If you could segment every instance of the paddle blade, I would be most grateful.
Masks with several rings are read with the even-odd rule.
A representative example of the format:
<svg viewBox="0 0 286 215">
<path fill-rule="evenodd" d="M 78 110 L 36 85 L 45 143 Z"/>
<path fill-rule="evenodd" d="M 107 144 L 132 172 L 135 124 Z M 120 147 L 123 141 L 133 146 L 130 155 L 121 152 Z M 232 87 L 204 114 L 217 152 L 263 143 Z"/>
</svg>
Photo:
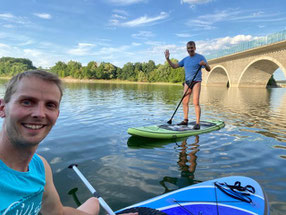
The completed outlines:
<svg viewBox="0 0 286 215">
<path fill-rule="evenodd" d="M 172 124 L 172 120 L 171 119 L 166 123 L 171 124 Z"/>
</svg>

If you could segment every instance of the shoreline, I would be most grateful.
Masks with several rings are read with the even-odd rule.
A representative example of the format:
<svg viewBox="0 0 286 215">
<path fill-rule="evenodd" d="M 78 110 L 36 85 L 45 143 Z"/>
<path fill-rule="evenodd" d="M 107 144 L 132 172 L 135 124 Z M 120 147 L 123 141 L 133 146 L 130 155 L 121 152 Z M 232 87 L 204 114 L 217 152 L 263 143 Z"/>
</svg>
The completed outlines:
<svg viewBox="0 0 286 215">
<path fill-rule="evenodd" d="M 142 82 L 132 81 L 113 79 L 109 80 L 101 79 L 78 79 L 67 77 L 65 78 L 60 78 L 63 82 L 70 83 L 104 83 L 129 84 L 143 84 L 160 85 L 182 85 L 182 83 L 161 82 Z M 286 84 L 281 84 L 277 83 L 277 86 L 273 86 L 267 87 L 265 88 L 286 88 Z"/>
<path fill-rule="evenodd" d="M 79 79 L 67 77 L 65 78 L 61 78 L 60 77 L 61 81 L 68 83 L 109 83 L 126 84 L 144 84 L 161 85 L 181 85 L 182 83 L 161 82 L 142 82 L 132 81 L 113 79 L 109 80 L 101 79 Z M 0 76 L 0 79 L 5 80 L 9 80 L 12 78 L 10 77 L 4 76 Z"/>
<path fill-rule="evenodd" d="M 148 84 L 165 85 L 181 85 L 181 83 L 161 82 L 147 82 L 133 81 L 129 81 L 114 79 L 109 80 L 101 79 L 85 79 L 67 78 L 60 78 L 63 82 L 72 83 L 104 83 L 121 84 Z"/>
<path fill-rule="evenodd" d="M 64 78 L 59 78 L 65 83 L 103 83 L 122 84 L 142 84 L 149 85 L 147 84 L 156 85 L 181 85 L 182 83 L 160 82 L 142 82 L 132 81 L 113 79 L 109 80 L 101 79 L 79 79 L 68 77 Z M 286 88 L 286 83 L 284 83 L 284 81 L 281 83 L 280 84 L 278 80 L 277 86 L 270 86 L 265 88 Z M 12 77 L 3 76 L 0 76 L 0 79 L 4 80 L 8 80 Z"/>
</svg>

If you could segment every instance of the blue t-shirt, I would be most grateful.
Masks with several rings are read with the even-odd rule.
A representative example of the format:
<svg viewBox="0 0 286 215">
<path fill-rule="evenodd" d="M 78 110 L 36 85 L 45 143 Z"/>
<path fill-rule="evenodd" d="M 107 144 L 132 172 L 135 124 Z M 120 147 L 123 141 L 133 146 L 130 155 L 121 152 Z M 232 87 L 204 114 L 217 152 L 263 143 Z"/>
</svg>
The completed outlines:
<svg viewBox="0 0 286 215">
<path fill-rule="evenodd" d="M 197 53 L 193 56 L 188 56 L 181 60 L 178 64 L 180 67 L 184 67 L 185 73 L 185 80 L 188 81 L 192 80 L 198 69 L 200 65 L 199 64 L 202 60 L 206 62 L 207 64 L 207 62 L 204 56 Z M 202 81 L 202 77 L 201 68 L 200 70 L 196 76 L 194 80 L 195 81 Z M 204 66 L 201 67 L 204 68 Z"/>
<path fill-rule="evenodd" d="M 0 215 L 18 215 L 22 214 L 31 215 L 36 215 L 40 212 L 41 208 L 42 200 L 44 189 L 46 183 L 45 178 L 45 170 L 44 165 L 42 161 L 39 156 L 35 154 L 32 159 L 29 165 L 29 172 L 22 172 L 16 171 L 8 167 L 5 163 L 0 160 Z"/>
</svg>

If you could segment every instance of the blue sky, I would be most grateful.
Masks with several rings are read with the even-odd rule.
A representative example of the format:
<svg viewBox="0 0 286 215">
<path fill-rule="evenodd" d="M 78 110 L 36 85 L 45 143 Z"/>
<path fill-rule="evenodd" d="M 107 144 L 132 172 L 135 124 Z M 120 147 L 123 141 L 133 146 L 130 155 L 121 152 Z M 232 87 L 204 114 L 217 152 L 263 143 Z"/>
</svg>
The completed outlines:
<svg viewBox="0 0 286 215">
<path fill-rule="evenodd" d="M 205 55 L 241 42 L 250 40 L 286 29 L 286 5 L 284 0 L 242 0 L 238 1 L 230 0 L 1 0 L 0 13 L 0 56 L 21 57 L 30 59 L 35 66 L 46 68 L 53 66 L 57 61 L 65 61 L 74 60 L 80 62 L 84 65 L 91 61 L 102 62 L 109 62 L 121 68 L 126 62 L 147 62 L 152 59 L 157 64 L 165 62 L 164 50 L 168 48 L 173 58 L 180 59 L 187 55 L 185 45 L 187 41 L 194 40 L 197 44 L 197 52 Z M 279 79 L 285 79 L 284 74 L 279 70 Z"/>
</svg>

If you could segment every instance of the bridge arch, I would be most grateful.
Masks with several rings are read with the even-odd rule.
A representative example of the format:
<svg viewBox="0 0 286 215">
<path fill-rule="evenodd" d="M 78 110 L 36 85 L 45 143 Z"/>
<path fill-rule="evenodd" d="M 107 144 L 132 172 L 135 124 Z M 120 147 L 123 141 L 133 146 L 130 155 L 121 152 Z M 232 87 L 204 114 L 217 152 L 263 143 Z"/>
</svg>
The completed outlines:
<svg viewBox="0 0 286 215">
<path fill-rule="evenodd" d="M 244 69 L 239 78 L 238 83 L 238 87 L 253 87 L 251 86 L 267 88 L 266 87 L 268 82 L 272 74 L 279 68 L 285 73 L 285 69 L 281 63 L 272 57 L 263 56 L 258 58 L 257 58 L 249 63 Z"/>
<path fill-rule="evenodd" d="M 229 85 L 229 79 L 230 81 L 229 75 L 226 68 L 225 67 L 221 65 L 217 65 L 211 70 L 206 80 L 206 86 L 225 86 L 225 87 Z"/>
</svg>

